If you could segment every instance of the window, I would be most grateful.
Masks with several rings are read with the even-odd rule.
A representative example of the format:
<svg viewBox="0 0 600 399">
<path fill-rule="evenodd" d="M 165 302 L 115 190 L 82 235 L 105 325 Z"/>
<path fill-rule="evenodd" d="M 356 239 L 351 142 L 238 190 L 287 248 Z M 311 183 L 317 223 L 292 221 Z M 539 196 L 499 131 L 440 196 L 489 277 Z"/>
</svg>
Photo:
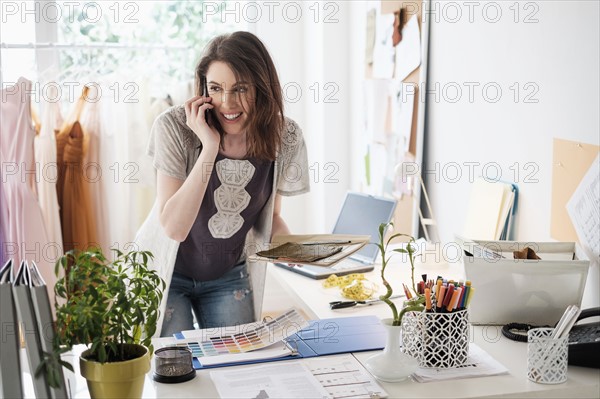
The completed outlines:
<svg viewBox="0 0 600 399">
<path fill-rule="evenodd" d="M 3 45 L 0 63 L 2 84 L 16 81 L 20 75 L 31 79 L 42 78 L 58 68 L 61 80 L 79 77 L 83 70 L 91 74 L 108 74 L 117 71 L 139 77 L 140 73 L 160 79 L 187 79 L 193 77 L 193 69 L 203 47 L 210 38 L 221 33 L 245 28 L 231 19 L 222 20 L 221 11 L 228 7 L 228 1 L 96 1 L 81 1 L 60 0 L 56 1 L 3 1 L 1 34 Z M 31 48 L 5 48 L 5 47 L 32 43 Z M 45 43 L 60 43 L 60 49 L 44 47 Z M 71 48 L 62 44 L 75 44 Z"/>
</svg>

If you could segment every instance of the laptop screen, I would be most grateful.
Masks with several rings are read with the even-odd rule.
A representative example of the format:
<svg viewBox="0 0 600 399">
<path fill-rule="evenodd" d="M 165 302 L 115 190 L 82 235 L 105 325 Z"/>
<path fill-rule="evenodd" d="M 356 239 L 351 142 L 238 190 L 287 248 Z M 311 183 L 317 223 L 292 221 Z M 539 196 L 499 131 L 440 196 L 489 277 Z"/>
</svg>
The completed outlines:
<svg viewBox="0 0 600 399">
<path fill-rule="evenodd" d="M 388 223 L 392 218 L 396 204 L 396 200 L 353 192 L 349 192 L 346 197 L 332 233 L 336 234 L 371 235 L 370 243 L 377 243 L 379 235 L 379 225 L 382 223 Z M 378 246 L 367 244 L 354 254 L 349 257 L 368 264 L 374 263 L 378 254 Z"/>
</svg>

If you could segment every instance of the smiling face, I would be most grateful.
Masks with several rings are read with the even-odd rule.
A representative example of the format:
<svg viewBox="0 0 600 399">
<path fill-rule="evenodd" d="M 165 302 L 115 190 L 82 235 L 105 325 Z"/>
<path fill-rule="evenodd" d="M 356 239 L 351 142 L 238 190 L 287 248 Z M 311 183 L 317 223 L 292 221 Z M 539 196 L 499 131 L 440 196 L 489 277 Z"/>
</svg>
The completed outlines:
<svg viewBox="0 0 600 399">
<path fill-rule="evenodd" d="M 212 103 L 214 107 L 212 111 L 217 118 L 225 133 L 235 135 L 246 133 L 246 123 L 248 120 L 248 114 L 251 110 L 251 82 L 246 82 L 238 81 L 232 69 L 226 63 L 219 61 L 214 61 L 209 66 L 206 75 L 209 94 L 212 99 Z"/>
</svg>

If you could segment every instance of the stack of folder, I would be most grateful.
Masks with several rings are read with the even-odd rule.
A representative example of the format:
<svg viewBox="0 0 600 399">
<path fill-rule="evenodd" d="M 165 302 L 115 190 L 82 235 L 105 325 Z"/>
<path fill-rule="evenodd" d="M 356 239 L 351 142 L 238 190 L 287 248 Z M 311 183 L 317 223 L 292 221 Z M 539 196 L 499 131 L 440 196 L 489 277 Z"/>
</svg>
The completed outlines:
<svg viewBox="0 0 600 399">
<path fill-rule="evenodd" d="M 468 205 L 468 210 L 464 230 L 462 235 L 470 239 L 483 240 L 509 240 L 513 239 L 514 222 L 517 210 L 518 188 L 516 184 L 497 181 L 491 181 L 480 177 L 475 180 L 472 187 Z"/>
<path fill-rule="evenodd" d="M 9 260 L 0 272 L 0 285 L 1 303 L 0 316 L 3 328 L 10 328 L 6 335 L 6 339 L 0 341 L 0 376 L 2 397 L 23 397 L 23 390 L 20 366 L 20 335 L 24 340 L 29 369 L 32 376 L 34 392 L 37 398 L 68 398 L 62 369 L 59 370 L 59 377 L 62 381 L 61 387 L 53 388 L 49 386 L 45 371 L 36 375 L 36 371 L 42 362 L 44 354 L 52 352 L 54 333 L 53 319 L 46 285 L 35 263 L 29 265 L 27 261 L 22 261 L 18 272 L 13 277 L 13 262 Z"/>
</svg>

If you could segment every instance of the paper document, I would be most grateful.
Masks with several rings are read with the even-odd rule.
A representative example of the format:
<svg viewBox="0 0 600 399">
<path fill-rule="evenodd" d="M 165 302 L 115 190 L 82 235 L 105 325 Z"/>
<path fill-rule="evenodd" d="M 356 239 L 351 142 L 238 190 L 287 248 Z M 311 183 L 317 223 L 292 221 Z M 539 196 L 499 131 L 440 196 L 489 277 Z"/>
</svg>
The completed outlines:
<svg viewBox="0 0 600 399">
<path fill-rule="evenodd" d="M 311 372 L 334 399 L 341 398 L 388 398 L 387 392 L 382 388 L 353 355 L 349 354 L 310 359 L 307 364 Z"/>
<path fill-rule="evenodd" d="M 591 261 L 598 262 L 600 255 L 600 154 L 598 155 L 583 178 L 567 204 L 567 208 L 569 215 L 577 234 L 580 243 Z"/>
<path fill-rule="evenodd" d="M 421 46 L 419 26 L 418 24 L 417 15 L 413 15 L 405 25 L 402 30 L 402 39 L 395 49 L 395 74 L 394 79 L 403 80 L 421 64 Z"/>
<path fill-rule="evenodd" d="M 311 373 L 304 364 L 297 362 L 287 362 L 284 367 L 278 364 L 250 367 L 237 370 L 225 370 L 211 371 L 210 375 L 221 398 L 333 398 Z"/>
<path fill-rule="evenodd" d="M 259 366 L 248 368 L 238 371 L 214 371 L 210 373 L 212 379 L 221 397 L 226 398 L 274 398 L 329 398 L 333 399 L 352 398 L 387 398 L 388 394 L 364 368 L 352 354 L 338 355 L 321 358 L 311 358 L 301 362 L 287 362 L 284 368 L 277 365 Z"/>
<path fill-rule="evenodd" d="M 469 378 L 507 374 L 508 370 L 501 364 L 493 358 L 486 352 L 475 344 L 470 344 L 469 349 L 469 356 L 466 363 L 462 366 L 454 368 L 445 369 L 437 368 L 424 368 L 420 367 L 411 377 L 418 382 L 428 382 L 452 379 Z"/>
</svg>

